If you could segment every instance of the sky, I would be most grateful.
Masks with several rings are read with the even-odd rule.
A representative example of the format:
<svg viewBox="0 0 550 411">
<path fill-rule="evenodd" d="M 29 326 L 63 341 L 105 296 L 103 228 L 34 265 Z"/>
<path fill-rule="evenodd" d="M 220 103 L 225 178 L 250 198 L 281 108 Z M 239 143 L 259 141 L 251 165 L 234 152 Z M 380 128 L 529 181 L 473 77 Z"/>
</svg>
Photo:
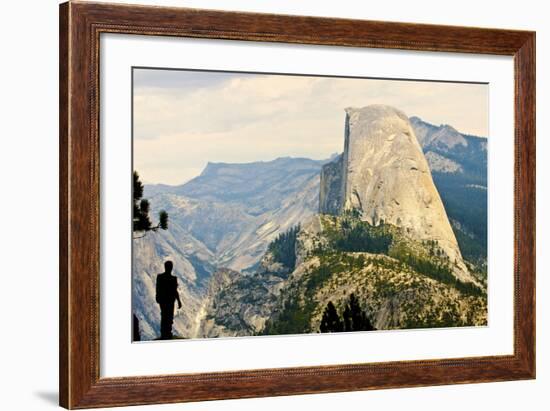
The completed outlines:
<svg viewBox="0 0 550 411">
<path fill-rule="evenodd" d="M 362 107 L 372 104 L 388 104 L 401 110 L 410 117 L 416 116 L 435 125 L 448 124 L 463 133 L 488 136 L 488 85 L 474 84 L 286 75 L 233 73 L 179 70 L 135 69 L 133 74 L 133 103 L 134 117 L 133 132 L 134 166 L 145 183 L 181 184 L 199 175 L 208 162 L 243 163 L 257 161 L 268 161 L 284 156 L 324 159 L 343 151 L 345 107 Z"/>
</svg>

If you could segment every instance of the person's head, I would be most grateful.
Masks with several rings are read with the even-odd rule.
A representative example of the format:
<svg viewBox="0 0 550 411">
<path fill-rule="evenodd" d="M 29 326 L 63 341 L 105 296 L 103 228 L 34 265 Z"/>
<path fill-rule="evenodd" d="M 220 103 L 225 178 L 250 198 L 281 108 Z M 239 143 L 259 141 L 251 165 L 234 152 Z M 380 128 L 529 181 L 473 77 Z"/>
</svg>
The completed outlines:
<svg viewBox="0 0 550 411">
<path fill-rule="evenodd" d="M 167 273 L 171 273 L 171 272 L 173 268 L 173 262 L 168 260 L 164 264 L 166 274 Z"/>
</svg>

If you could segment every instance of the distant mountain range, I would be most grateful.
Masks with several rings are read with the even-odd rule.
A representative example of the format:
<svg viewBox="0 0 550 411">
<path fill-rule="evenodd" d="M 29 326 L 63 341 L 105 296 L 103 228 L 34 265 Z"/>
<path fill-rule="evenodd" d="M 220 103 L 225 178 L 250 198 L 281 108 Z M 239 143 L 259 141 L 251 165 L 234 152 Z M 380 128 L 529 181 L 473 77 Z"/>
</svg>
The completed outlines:
<svg viewBox="0 0 550 411">
<path fill-rule="evenodd" d="M 169 230 L 150 234 L 140 239 L 133 240 L 133 311 L 139 319 L 142 338 L 146 340 L 158 337 L 160 317 L 154 298 L 155 275 L 162 271 L 162 263 L 168 259 L 173 259 L 185 308 L 175 317 L 174 332 L 183 337 L 194 337 L 204 335 L 206 308 L 215 293 L 211 280 L 213 274 L 224 268 L 216 277 L 225 278 L 216 282 L 220 288 L 234 277 L 236 272 L 255 273 L 259 268 L 268 246 L 278 235 L 305 221 L 319 212 L 320 169 L 335 157 L 322 161 L 286 157 L 270 161 L 241 164 L 209 163 L 199 176 L 180 186 L 145 185 L 144 197 L 151 201 L 152 215 L 163 208 L 169 215 Z M 464 257 L 473 261 L 486 261 L 487 147 L 486 139 L 462 134 L 449 126 L 434 126 L 414 116 L 410 121 L 422 147 Z M 278 280 L 274 277 L 270 287 L 278 287 Z"/>
<path fill-rule="evenodd" d="M 279 158 L 272 161 L 241 164 L 209 163 L 199 176 L 180 186 L 146 186 L 144 196 L 151 199 L 153 209 L 165 209 L 170 215 L 171 224 L 179 227 L 205 246 L 214 256 L 213 264 L 237 270 L 251 269 L 259 260 L 269 242 L 275 238 L 277 234 L 297 224 L 317 211 L 318 201 L 319 172 L 325 161 L 318 161 L 302 158 Z"/>
</svg>

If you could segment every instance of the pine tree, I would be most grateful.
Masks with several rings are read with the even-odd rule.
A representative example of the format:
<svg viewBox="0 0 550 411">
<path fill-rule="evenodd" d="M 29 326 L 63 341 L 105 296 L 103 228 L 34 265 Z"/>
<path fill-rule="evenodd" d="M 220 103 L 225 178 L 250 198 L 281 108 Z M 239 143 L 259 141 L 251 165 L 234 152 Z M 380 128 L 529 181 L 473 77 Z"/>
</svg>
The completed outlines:
<svg viewBox="0 0 550 411">
<path fill-rule="evenodd" d="M 343 332 L 343 324 L 339 317 L 339 316 L 333 303 L 330 300 L 323 313 L 323 314 L 320 326 L 320 332 L 324 333 L 333 332 Z"/>
<path fill-rule="evenodd" d="M 364 319 L 364 315 L 354 294 L 352 293 L 349 298 L 349 303 L 348 308 L 350 312 L 351 321 L 352 327 L 351 331 L 357 331 L 362 330 Z"/>
<path fill-rule="evenodd" d="M 346 315 L 346 311 L 348 312 L 349 320 L 349 327 L 350 328 L 346 327 L 346 331 L 370 331 L 375 329 L 368 318 L 367 314 L 361 308 L 358 300 L 353 293 L 349 296 L 348 304 L 344 312 L 344 316 Z"/>
<path fill-rule="evenodd" d="M 168 215 L 166 211 L 162 210 L 159 213 L 159 221 L 157 225 L 153 226 L 149 216 L 150 204 L 148 200 L 143 198 L 144 186 L 140 180 L 139 175 L 135 170 L 133 176 L 133 232 L 141 232 L 145 234 L 133 238 L 140 238 L 146 235 L 147 232 L 152 231 L 156 231 L 159 229 L 167 230 L 168 226 Z"/>
<path fill-rule="evenodd" d="M 353 331 L 352 320 L 351 311 L 349 305 L 347 305 L 344 310 L 343 315 L 343 319 L 344 331 L 349 332 L 349 331 Z"/>
</svg>

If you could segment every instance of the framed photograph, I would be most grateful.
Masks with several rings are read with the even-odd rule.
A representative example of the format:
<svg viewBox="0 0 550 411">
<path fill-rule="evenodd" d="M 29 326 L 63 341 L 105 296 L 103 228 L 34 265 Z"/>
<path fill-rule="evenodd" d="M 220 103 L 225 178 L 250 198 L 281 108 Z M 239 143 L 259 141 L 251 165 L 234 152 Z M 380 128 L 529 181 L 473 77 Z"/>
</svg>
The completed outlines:
<svg viewBox="0 0 550 411">
<path fill-rule="evenodd" d="M 138 6 L 70 2 L 60 5 L 60 404 L 68 409 L 527 379 L 535 378 L 535 32 Z"/>
</svg>

